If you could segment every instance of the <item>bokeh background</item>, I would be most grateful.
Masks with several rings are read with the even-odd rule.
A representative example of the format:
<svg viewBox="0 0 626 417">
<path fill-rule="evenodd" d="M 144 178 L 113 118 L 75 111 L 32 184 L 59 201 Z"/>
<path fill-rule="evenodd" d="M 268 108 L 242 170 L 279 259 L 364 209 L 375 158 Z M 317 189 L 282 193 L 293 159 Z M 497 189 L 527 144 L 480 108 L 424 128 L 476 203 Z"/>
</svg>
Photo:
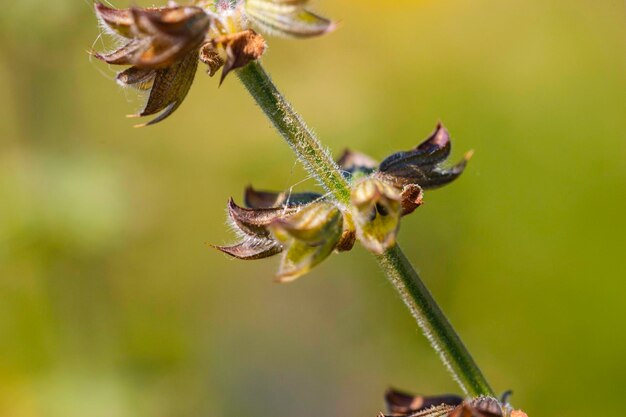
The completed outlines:
<svg viewBox="0 0 626 417">
<path fill-rule="evenodd" d="M 154 127 L 135 130 L 125 116 L 141 107 L 136 97 L 113 84 L 114 69 L 89 60 L 87 52 L 100 35 L 88 0 L 21 0 L 3 5 L 0 15 L 0 408 L 1 417 L 375 416 L 383 407 L 381 394 L 389 385 L 425 394 L 458 391 L 371 257 L 360 248 L 332 259 L 290 286 L 272 283 L 277 259 L 249 263 L 232 261 L 205 245 L 233 241 L 224 220 L 227 197 L 240 198 L 244 185 L 275 189 L 287 188 L 306 178 L 292 155 L 233 76 L 218 89 L 216 80 L 199 73 L 187 101 L 170 119 Z M 403 223 L 399 240 L 497 390 L 514 389 L 513 401 L 533 416 L 589 416 L 621 413 L 626 369 L 626 264 L 626 3 L 617 0 L 441 1 L 317 1 L 314 8 L 342 21 L 341 29 L 327 37 L 307 41 L 273 40 L 263 62 L 288 97 L 336 154 L 348 146 L 379 158 L 417 144 L 442 119 L 453 135 L 456 158 L 472 147 L 477 152 L 464 176 L 449 187 L 427 193 L 427 203 Z M 298 187 L 315 187 L 310 179 Z"/>
</svg>

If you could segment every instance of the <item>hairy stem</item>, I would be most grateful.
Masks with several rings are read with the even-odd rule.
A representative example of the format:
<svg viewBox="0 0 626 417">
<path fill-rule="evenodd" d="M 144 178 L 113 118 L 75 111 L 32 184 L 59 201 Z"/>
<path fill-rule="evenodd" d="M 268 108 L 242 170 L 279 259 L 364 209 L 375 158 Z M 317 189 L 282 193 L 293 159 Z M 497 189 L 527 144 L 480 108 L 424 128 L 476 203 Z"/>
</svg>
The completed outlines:
<svg viewBox="0 0 626 417">
<path fill-rule="evenodd" d="M 381 255 L 376 256 L 378 263 L 400 295 L 405 304 L 409 309 L 432 347 L 436 350 L 444 364 L 467 395 L 475 396 L 482 395 L 495 395 L 488 383 L 467 349 L 419 276 L 399 246 L 395 245 Z"/>
<path fill-rule="evenodd" d="M 350 198 L 349 184 L 328 152 L 321 144 L 315 135 L 280 93 L 267 74 L 258 62 L 253 62 L 237 71 L 239 78 L 273 124 L 294 151 L 309 173 L 317 179 L 321 185 L 343 205 L 348 205 Z"/>
<path fill-rule="evenodd" d="M 404 254 L 399 246 L 396 245 L 381 255 L 376 256 L 379 265 L 411 312 L 420 328 L 466 395 L 474 396 L 494 394 L 488 383 L 461 340 Z M 350 200 L 350 186 L 329 153 L 278 90 L 262 67 L 258 62 L 254 62 L 237 71 L 239 78 L 273 124 L 297 155 L 305 167 L 340 204 L 347 206 Z"/>
</svg>

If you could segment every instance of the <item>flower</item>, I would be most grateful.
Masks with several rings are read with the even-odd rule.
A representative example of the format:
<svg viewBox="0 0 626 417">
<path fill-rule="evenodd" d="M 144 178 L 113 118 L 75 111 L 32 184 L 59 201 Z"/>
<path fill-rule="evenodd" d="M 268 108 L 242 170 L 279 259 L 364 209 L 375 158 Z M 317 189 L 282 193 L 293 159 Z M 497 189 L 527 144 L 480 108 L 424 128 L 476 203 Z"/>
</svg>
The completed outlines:
<svg viewBox="0 0 626 417">
<path fill-rule="evenodd" d="M 121 42 L 121 46 L 109 53 L 94 53 L 95 57 L 113 65 L 128 65 L 127 69 L 118 73 L 116 80 L 121 85 L 135 88 L 148 94 L 145 106 L 135 117 L 157 115 L 154 119 L 140 126 L 154 124 L 168 117 L 181 105 L 193 82 L 199 61 L 207 65 L 211 77 L 222 67 L 221 84 L 228 73 L 260 58 L 267 48 L 265 39 L 252 28 L 254 27 L 273 35 L 301 38 L 321 35 L 332 30 L 335 26 L 331 21 L 312 13 L 305 8 L 306 0 L 217 0 L 213 1 L 195 1 L 193 5 L 183 6 L 170 2 L 168 7 L 116 9 L 95 2 L 95 12 L 105 31 Z"/>
<path fill-rule="evenodd" d="M 240 242 L 231 246 L 215 246 L 219 250 L 236 258 L 246 260 L 259 259 L 283 253 L 277 278 L 279 282 L 291 281 L 303 275 L 326 258 L 334 250 L 340 247 L 347 248 L 354 239 L 349 231 L 344 232 L 344 217 L 338 208 L 330 202 L 313 193 L 294 194 L 290 196 L 280 193 L 259 192 L 249 187 L 246 192 L 246 207 L 240 207 L 231 199 L 228 205 L 228 212 L 233 228 L 240 236 Z"/>
<path fill-rule="evenodd" d="M 385 398 L 388 410 L 395 417 L 415 416 L 430 417 L 528 417 L 522 410 L 514 410 L 503 398 L 502 402 L 492 397 L 479 397 L 465 401 L 460 397 L 454 395 L 432 396 L 415 396 L 395 390 L 390 390 L 386 392 Z M 384 414 L 380 413 L 378 417 L 386 417 Z"/>
<path fill-rule="evenodd" d="M 401 211 L 401 194 L 396 188 L 389 184 L 372 177 L 369 177 L 353 185 L 351 196 L 353 208 L 353 213 L 359 241 L 369 250 L 380 255 L 387 248 L 393 245 L 399 228 Z"/>
<path fill-rule="evenodd" d="M 219 250 L 233 257 L 247 260 L 264 258 L 283 253 L 277 278 L 281 282 L 291 281 L 305 274 L 335 251 L 339 252 L 351 250 L 357 240 L 368 250 L 380 254 L 395 244 L 401 217 L 411 213 L 423 203 L 423 190 L 442 186 L 456 179 L 463 171 L 472 152 L 467 153 L 462 161 L 448 169 L 441 164 L 449 157 L 451 146 L 448 132 L 440 123 L 431 136 L 414 149 L 393 154 L 379 164 L 369 156 L 348 150 L 339 159 L 337 163 L 351 185 L 351 200 L 348 207 L 340 205 L 327 196 L 311 192 L 297 193 L 258 191 L 251 187 L 246 188 L 244 199 L 245 207 L 240 207 L 231 199 L 228 204 L 228 212 L 233 228 L 240 237 L 240 242 L 230 246 L 214 246 Z"/>
</svg>

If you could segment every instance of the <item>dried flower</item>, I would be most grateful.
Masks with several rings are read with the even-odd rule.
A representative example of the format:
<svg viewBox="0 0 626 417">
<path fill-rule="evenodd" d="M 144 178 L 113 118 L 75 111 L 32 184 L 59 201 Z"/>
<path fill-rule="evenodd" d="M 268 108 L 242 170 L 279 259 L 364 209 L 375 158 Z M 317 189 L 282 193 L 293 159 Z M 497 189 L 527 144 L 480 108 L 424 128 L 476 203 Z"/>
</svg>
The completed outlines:
<svg viewBox="0 0 626 417">
<path fill-rule="evenodd" d="M 422 204 L 423 190 L 443 185 L 457 178 L 463 170 L 470 154 L 461 162 L 451 168 L 445 168 L 440 165 L 448 158 L 451 148 L 449 134 L 442 125 L 438 125 L 434 133 L 425 141 L 413 150 L 394 154 L 387 158 L 379 165 L 371 158 L 358 152 L 345 151 L 337 163 L 351 184 L 351 203 L 348 208 L 337 204 L 332 199 L 317 193 L 279 193 L 254 190 L 251 186 L 246 189 L 244 200 L 246 207 L 237 206 L 231 198 L 227 208 L 234 229 L 240 236 L 240 242 L 232 246 L 217 246 L 218 250 L 240 259 L 259 259 L 283 253 L 278 275 L 279 282 L 291 281 L 304 274 L 335 251 L 350 251 L 357 239 L 369 250 L 379 254 L 395 244 L 401 217 L 411 213 Z"/>
<path fill-rule="evenodd" d="M 379 417 L 403 417 L 407 416 L 414 417 L 528 417 L 522 410 L 513 410 L 511 406 L 504 401 L 500 401 L 492 397 L 480 397 L 464 401 L 461 397 L 452 395 L 436 396 L 414 396 L 399 391 L 389 390 L 385 396 L 388 410 L 392 416 L 386 416 L 380 412 Z"/>
<path fill-rule="evenodd" d="M 116 78 L 119 84 L 148 92 L 148 98 L 144 107 L 135 117 L 157 115 L 155 119 L 141 126 L 157 123 L 170 115 L 181 105 L 193 82 L 199 61 L 206 63 L 210 77 L 222 68 L 221 83 L 229 72 L 260 58 L 266 50 L 265 39 L 250 27 L 254 26 L 271 34 L 303 38 L 324 34 L 334 28 L 333 22 L 305 10 L 306 0 L 217 0 L 213 1 L 196 1 L 191 6 L 180 6 L 170 1 L 169 7 L 114 9 L 97 2 L 94 7 L 103 28 L 121 42 L 121 46 L 110 53 L 94 53 L 96 57 L 112 65 L 128 65 L 129 68 L 119 73 Z"/>
<path fill-rule="evenodd" d="M 228 210 L 233 227 L 241 237 L 241 242 L 232 246 L 216 246 L 220 251 L 240 259 L 260 259 L 284 252 L 276 280 L 283 282 L 291 281 L 304 274 L 327 257 L 339 246 L 346 246 L 345 239 L 343 216 L 339 209 L 329 202 L 321 200 L 314 194 L 295 194 L 293 200 L 283 200 L 281 194 L 257 192 L 250 187 L 246 193 L 246 204 L 254 206 L 245 208 L 236 205 L 232 199 L 229 201 Z M 281 201 L 281 205 L 276 207 L 266 207 L 270 201 Z"/>
</svg>

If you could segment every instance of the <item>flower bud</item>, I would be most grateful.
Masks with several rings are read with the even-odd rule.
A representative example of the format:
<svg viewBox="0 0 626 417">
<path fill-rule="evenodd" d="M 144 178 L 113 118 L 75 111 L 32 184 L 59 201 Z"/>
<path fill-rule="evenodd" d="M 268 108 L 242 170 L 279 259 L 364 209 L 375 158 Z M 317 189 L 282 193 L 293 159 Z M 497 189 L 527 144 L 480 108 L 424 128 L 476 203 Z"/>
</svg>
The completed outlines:
<svg viewBox="0 0 626 417">
<path fill-rule="evenodd" d="M 312 268 L 328 257 L 332 252 L 341 238 L 343 229 L 343 217 L 340 211 L 333 204 L 323 202 L 309 204 L 296 213 L 288 217 L 280 218 L 273 222 L 270 228 L 273 234 L 285 247 L 278 274 L 277 281 L 282 282 L 292 281 L 308 272 Z"/>
<path fill-rule="evenodd" d="M 370 251 L 379 254 L 395 244 L 401 211 L 401 195 L 399 191 L 386 183 L 370 177 L 359 182 L 353 186 L 351 197 L 353 208 L 353 215 L 359 240 Z"/>
</svg>

